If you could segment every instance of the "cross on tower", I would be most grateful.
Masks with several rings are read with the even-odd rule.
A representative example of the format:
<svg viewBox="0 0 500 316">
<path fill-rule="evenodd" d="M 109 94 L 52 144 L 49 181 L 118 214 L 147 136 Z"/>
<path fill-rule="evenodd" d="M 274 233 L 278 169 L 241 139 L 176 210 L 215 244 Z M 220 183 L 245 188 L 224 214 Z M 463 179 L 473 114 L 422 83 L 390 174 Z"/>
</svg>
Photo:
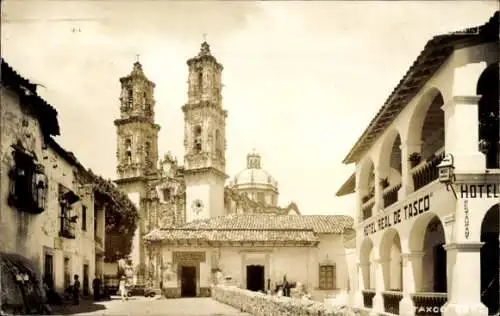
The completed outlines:
<svg viewBox="0 0 500 316">
<path fill-rule="evenodd" d="M 140 55 L 138 53 L 136 56 L 136 61 L 139 62 L 139 59 Z"/>
<path fill-rule="evenodd" d="M 207 33 L 203 33 L 202 35 L 203 37 L 203 41 L 206 42 L 206 39 Z"/>
</svg>

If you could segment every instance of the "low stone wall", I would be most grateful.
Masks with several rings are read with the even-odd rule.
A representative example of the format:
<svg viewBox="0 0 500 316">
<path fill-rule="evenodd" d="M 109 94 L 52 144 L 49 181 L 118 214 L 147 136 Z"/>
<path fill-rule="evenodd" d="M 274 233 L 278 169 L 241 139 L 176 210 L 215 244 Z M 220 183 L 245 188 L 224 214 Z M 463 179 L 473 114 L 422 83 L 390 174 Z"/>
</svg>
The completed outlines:
<svg viewBox="0 0 500 316">
<path fill-rule="evenodd" d="M 216 300 L 231 306 L 255 316 L 306 316 L 310 315 L 319 316 L 359 316 L 359 312 L 354 312 L 351 308 L 343 306 L 328 306 L 320 302 L 315 302 L 310 300 L 296 299 L 285 297 L 272 296 L 256 292 L 241 289 L 233 286 L 217 285 L 212 290 L 212 297 Z"/>
<path fill-rule="evenodd" d="M 173 288 L 169 287 L 164 287 L 162 293 L 166 298 L 180 298 L 181 296 L 181 289 L 178 287 Z M 209 287 L 200 287 L 199 290 L 198 297 L 210 297 L 211 295 L 211 288 Z"/>
</svg>

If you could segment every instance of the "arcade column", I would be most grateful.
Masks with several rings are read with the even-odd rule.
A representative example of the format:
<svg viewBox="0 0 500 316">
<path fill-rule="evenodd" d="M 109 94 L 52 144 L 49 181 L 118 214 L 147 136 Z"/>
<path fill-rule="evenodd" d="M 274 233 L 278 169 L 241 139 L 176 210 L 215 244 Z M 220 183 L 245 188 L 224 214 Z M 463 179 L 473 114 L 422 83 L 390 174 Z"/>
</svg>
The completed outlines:
<svg viewBox="0 0 500 316">
<path fill-rule="evenodd" d="M 488 316 L 488 308 L 481 302 L 480 251 L 483 243 L 477 242 L 461 241 L 463 242 L 447 244 L 444 247 L 447 252 L 447 260 L 449 265 L 453 265 L 453 269 L 448 276 L 451 277 L 451 288 L 448 289 L 448 300 L 444 307 L 443 316 Z"/>
<path fill-rule="evenodd" d="M 370 315 L 377 315 L 381 312 L 384 312 L 384 303 L 382 293 L 384 289 L 383 265 L 383 259 L 377 258 L 373 260 L 375 276 L 375 289 L 376 293 L 373 299 L 373 307 Z"/>
</svg>

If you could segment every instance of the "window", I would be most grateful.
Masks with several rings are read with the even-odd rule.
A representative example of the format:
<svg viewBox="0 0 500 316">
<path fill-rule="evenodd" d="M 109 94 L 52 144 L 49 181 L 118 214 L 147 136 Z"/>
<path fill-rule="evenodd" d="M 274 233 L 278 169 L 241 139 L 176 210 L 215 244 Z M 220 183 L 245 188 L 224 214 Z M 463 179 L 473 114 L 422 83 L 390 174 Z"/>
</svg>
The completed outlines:
<svg viewBox="0 0 500 316">
<path fill-rule="evenodd" d="M 195 153 L 197 153 L 201 152 L 202 148 L 202 131 L 201 126 L 197 125 L 194 129 L 194 149 Z"/>
<path fill-rule="evenodd" d="M 45 209 L 47 189 L 47 177 L 45 176 L 43 166 L 36 164 L 33 157 L 24 151 L 23 147 L 19 143 L 14 146 L 14 166 L 9 173 L 10 181 L 10 191 L 8 200 L 10 205 L 22 211 L 38 214 L 44 211 Z"/>
<path fill-rule="evenodd" d="M 130 88 L 130 90 L 127 90 L 127 107 L 130 108 L 132 107 L 133 101 L 133 92 Z"/>
<path fill-rule="evenodd" d="M 125 142 L 124 147 L 125 145 L 125 157 L 127 165 L 132 163 L 132 146 L 131 141 L 130 139 L 126 139 Z"/>
<path fill-rule="evenodd" d="M 265 203 L 265 197 L 264 192 L 258 192 L 257 195 L 257 201 L 260 203 Z"/>
<path fill-rule="evenodd" d="M 319 288 L 323 290 L 331 290 L 336 289 L 336 269 L 335 265 L 320 265 L 319 270 Z"/>
<path fill-rule="evenodd" d="M 203 74 L 201 68 L 198 73 L 198 79 L 197 83 L 198 85 L 198 89 L 200 92 L 201 94 L 203 87 Z"/>
<path fill-rule="evenodd" d="M 216 156 L 218 157 L 222 157 L 223 147 L 224 147 L 223 144 L 221 135 L 219 130 L 217 129 L 215 132 L 215 140 Z"/>
<path fill-rule="evenodd" d="M 82 207 L 82 214 L 81 229 L 84 231 L 88 230 L 87 229 L 87 208 L 84 204 Z"/>
<path fill-rule="evenodd" d="M 164 201 L 169 201 L 171 197 L 170 198 L 171 192 L 170 188 L 164 188 L 163 191 L 163 197 Z"/>
<path fill-rule="evenodd" d="M 152 167 L 151 154 L 151 146 L 149 142 L 146 142 L 144 145 L 144 161 L 147 167 Z"/>
<path fill-rule="evenodd" d="M 60 216 L 60 236 L 66 238 L 75 239 L 74 228 L 74 223 L 76 223 L 78 216 L 73 215 L 72 209 L 71 205 L 78 201 L 79 197 L 77 196 L 71 191 L 60 184 L 59 185 L 59 194 Z"/>
</svg>

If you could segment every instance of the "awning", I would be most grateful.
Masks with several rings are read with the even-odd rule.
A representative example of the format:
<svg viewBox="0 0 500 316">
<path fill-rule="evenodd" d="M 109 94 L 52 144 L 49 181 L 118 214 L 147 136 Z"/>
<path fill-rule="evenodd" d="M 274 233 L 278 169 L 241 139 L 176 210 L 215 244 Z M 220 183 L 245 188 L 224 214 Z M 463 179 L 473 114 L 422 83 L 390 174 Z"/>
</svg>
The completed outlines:
<svg viewBox="0 0 500 316">
<path fill-rule="evenodd" d="M 62 199 L 67 201 L 68 204 L 73 204 L 79 201 L 80 199 L 81 198 L 72 191 L 66 187 L 60 184 L 59 185 L 59 191 Z"/>
<path fill-rule="evenodd" d="M 348 179 L 341 187 L 338 191 L 337 190 L 336 196 L 342 196 L 354 193 L 355 192 L 356 178 L 355 173 L 353 173 Z"/>
</svg>

